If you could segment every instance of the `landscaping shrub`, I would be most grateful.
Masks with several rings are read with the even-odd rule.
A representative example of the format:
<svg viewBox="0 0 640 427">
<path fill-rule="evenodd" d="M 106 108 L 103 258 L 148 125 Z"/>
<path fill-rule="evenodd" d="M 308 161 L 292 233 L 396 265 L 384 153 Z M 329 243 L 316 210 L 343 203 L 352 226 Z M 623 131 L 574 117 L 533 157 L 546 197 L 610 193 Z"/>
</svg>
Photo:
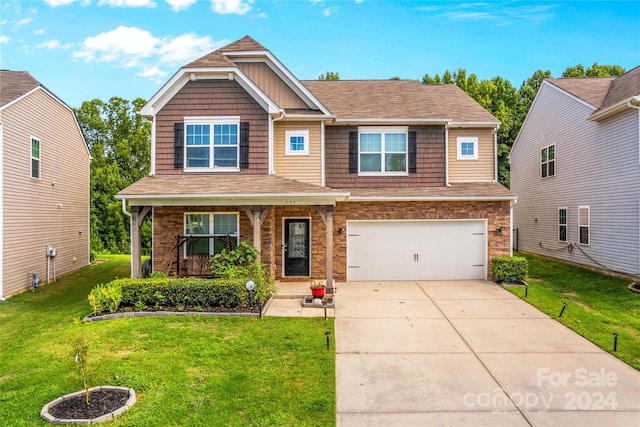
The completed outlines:
<svg viewBox="0 0 640 427">
<path fill-rule="evenodd" d="M 89 303 L 94 313 L 99 313 L 107 311 L 111 313 L 115 312 L 120 305 L 123 297 L 121 287 L 113 282 L 106 284 L 107 285 L 102 284 L 93 288 L 88 297 Z"/>
<path fill-rule="evenodd" d="M 230 251 L 223 250 L 214 256 L 211 263 L 211 271 L 217 277 L 232 280 L 241 280 L 243 285 L 249 280 L 253 281 L 255 285 L 252 295 L 254 301 L 263 301 L 271 297 L 276 291 L 275 283 L 264 264 L 256 262 L 259 252 L 245 240 L 240 243 L 237 247 Z"/>
<path fill-rule="evenodd" d="M 494 257 L 492 260 L 492 273 L 496 282 L 524 282 L 528 272 L 528 261 L 523 257 L 513 257 L 506 256 L 502 257 Z"/>
</svg>

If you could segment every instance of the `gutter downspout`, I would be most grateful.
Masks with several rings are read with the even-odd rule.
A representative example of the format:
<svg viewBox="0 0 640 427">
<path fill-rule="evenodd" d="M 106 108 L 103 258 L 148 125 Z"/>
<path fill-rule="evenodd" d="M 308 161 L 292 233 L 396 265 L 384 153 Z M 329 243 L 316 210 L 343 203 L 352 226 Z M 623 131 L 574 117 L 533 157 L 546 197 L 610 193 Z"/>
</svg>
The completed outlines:
<svg viewBox="0 0 640 427">
<path fill-rule="evenodd" d="M 497 134 L 499 129 L 499 125 L 497 125 L 493 133 L 494 135 L 494 182 L 498 182 L 498 151 Z"/>
<path fill-rule="evenodd" d="M 450 187 L 449 178 L 449 124 L 445 125 L 445 187 Z"/>
<path fill-rule="evenodd" d="M 270 117 L 269 124 L 270 141 L 269 148 L 269 175 L 275 175 L 274 153 L 275 147 L 275 134 L 274 136 L 275 128 L 274 123 L 283 119 L 286 117 L 285 111 L 281 109 L 280 112 L 280 117 L 272 119 Z"/>
<path fill-rule="evenodd" d="M 627 107 L 635 109 L 640 110 L 640 106 L 638 105 L 633 104 L 633 101 L 638 102 L 640 103 L 640 96 L 634 96 L 633 99 L 627 102 Z M 638 129 L 640 135 L 640 113 L 639 111 L 638 118 Z M 640 272 L 640 258 L 638 261 L 638 269 Z M 638 144 L 639 152 L 640 152 L 640 136 L 639 139 Z M 639 155 L 639 164 L 640 162 L 640 154 Z M 639 207 L 640 205 L 640 200 L 639 202 Z"/>
</svg>

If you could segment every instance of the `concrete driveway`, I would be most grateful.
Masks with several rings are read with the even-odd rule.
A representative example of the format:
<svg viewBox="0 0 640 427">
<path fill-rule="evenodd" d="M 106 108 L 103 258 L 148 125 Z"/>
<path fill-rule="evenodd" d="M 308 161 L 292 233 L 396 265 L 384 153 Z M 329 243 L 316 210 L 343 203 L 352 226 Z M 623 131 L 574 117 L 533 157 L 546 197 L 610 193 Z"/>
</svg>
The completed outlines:
<svg viewBox="0 0 640 427">
<path fill-rule="evenodd" d="M 482 281 L 427 281 L 423 282 L 352 282 L 338 287 L 335 313 L 337 397 L 337 426 L 343 426 L 543 426 L 640 426 L 640 373 L 494 283 Z"/>
</svg>

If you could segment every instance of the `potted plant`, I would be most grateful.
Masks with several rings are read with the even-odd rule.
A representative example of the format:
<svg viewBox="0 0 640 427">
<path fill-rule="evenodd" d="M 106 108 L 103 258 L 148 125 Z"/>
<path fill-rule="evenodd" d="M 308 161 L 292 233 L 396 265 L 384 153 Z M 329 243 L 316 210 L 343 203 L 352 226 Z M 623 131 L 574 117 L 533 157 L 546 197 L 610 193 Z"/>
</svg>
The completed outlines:
<svg viewBox="0 0 640 427">
<path fill-rule="evenodd" d="M 324 297 L 326 286 L 325 284 L 318 280 L 311 282 L 310 287 L 312 294 L 313 298 L 320 298 Z"/>
</svg>

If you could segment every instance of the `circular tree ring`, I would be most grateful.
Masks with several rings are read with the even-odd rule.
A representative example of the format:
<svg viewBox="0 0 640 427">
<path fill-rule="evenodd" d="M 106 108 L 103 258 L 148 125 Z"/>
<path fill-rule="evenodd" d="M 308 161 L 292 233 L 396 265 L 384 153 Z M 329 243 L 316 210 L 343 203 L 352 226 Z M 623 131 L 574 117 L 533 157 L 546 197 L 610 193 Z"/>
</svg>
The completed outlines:
<svg viewBox="0 0 640 427">
<path fill-rule="evenodd" d="M 80 398 L 84 400 L 85 390 L 83 390 L 65 395 L 54 400 L 43 406 L 40 414 L 43 419 L 53 424 L 86 424 L 101 423 L 110 421 L 131 407 L 136 401 L 135 391 L 130 388 L 111 386 L 97 386 L 89 389 L 89 393 L 96 392 L 126 392 L 128 396 L 126 402 L 115 407 L 105 409 L 105 413 L 92 418 L 63 418 L 57 417 L 51 414 L 51 410 L 63 402 L 73 399 Z"/>
</svg>

